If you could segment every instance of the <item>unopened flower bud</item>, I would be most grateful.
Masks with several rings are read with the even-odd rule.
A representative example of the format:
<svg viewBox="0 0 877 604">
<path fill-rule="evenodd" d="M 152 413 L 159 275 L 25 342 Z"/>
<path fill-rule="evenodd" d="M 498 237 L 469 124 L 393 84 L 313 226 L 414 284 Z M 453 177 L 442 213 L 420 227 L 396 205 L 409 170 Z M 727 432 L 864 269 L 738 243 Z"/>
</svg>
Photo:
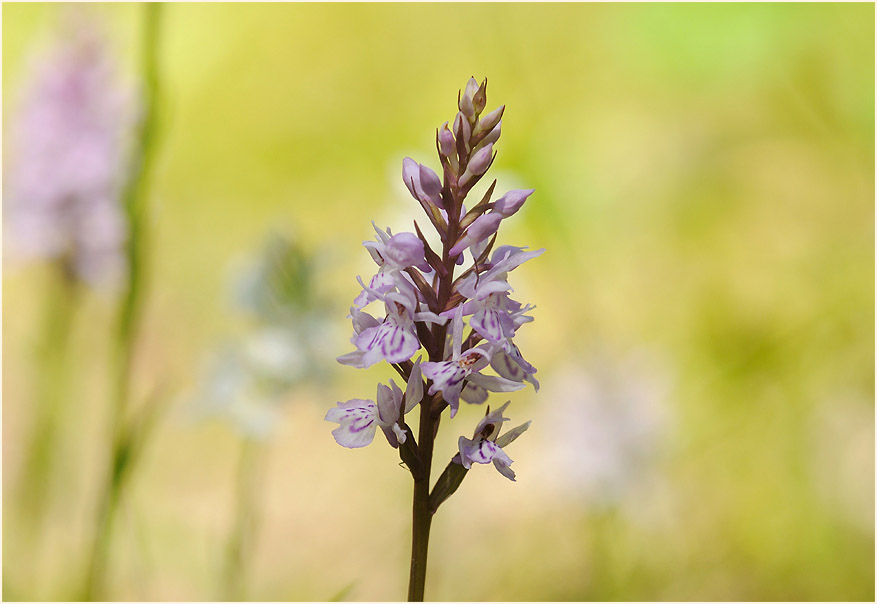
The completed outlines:
<svg viewBox="0 0 877 604">
<path fill-rule="evenodd" d="M 472 245 L 482 241 L 496 232 L 503 217 L 500 213 L 492 212 L 478 217 L 468 228 L 464 237 L 457 242 L 453 248 L 449 252 L 450 256 L 458 255 L 464 250 Z"/>
<path fill-rule="evenodd" d="M 477 218 L 467 230 L 467 234 L 473 239 L 473 243 L 478 242 L 493 234 L 497 231 L 503 216 L 495 212 L 491 212 Z"/>
<path fill-rule="evenodd" d="M 484 214 L 478 217 L 466 230 L 466 234 L 451 248 L 450 255 L 455 256 L 459 255 L 468 247 L 486 239 L 495 233 L 499 228 L 499 224 L 503 218 L 502 214 L 491 212 L 488 214 Z"/>
<path fill-rule="evenodd" d="M 477 82 L 474 77 L 469 79 L 465 89 L 462 94 L 458 105 L 460 110 L 468 120 L 472 120 L 474 118 L 476 111 L 473 103 L 473 99 L 479 88 Z"/>
<path fill-rule="evenodd" d="M 479 132 L 484 132 L 489 131 L 497 125 L 501 119 L 504 112 L 505 106 L 502 105 L 481 118 L 478 127 Z"/>
<path fill-rule="evenodd" d="M 471 100 L 479 89 L 478 81 L 473 77 L 471 77 L 467 82 L 464 93 L 464 96 L 468 96 Z"/>
<path fill-rule="evenodd" d="M 445 122 L 442 126 L 439 132 L 439 142 L 442 155 L 446 157 L 450 157 L 454 154 L 455 144 L 454 137 L 449 128 L 448 127 L 448 122 Z"/>
<path fill-rule="evenodd" d="M 477 151 L 469 161 L 469 165 L 466 168 L 466 170 L 476 176 L 480 176 L 486 172 L 487 168 L 490 164 L 490 160 L 493 159 L 493 143 L 489 143 L 483 148 Z"/>
<path fill-rule="evenodd" d="M 408 232 L 403 232 L 395 235 L 389 239 L 384 248 L 384 256 L 387 261 L 399 267 L 406 267 L 423 264 L 425 260 L 423 243 L 415 234 Z"/>
<path fill-rule="evenodd" d="M 501 132 L 501 126 L 502 122 L 500 121 L 478 144 L 475 148 L 480 148 L 485 145 L 490 144 L 494 144 L 500 138 Z"/>
<path fill-rule="evenodd" d="M 475 110 L 471 99 L 470 99 L 464 95 L 461 97 L 459 105 L 460 112 L 469 120 L 473 119 L 475 115 Z"/>
<path fill-rule="evenodd" d="M 419 198 L 418 191 L 420 188 L 420 171 L 419 164 L 410 158 L 406 157 L 403 161 L 403 170 L 402 174 L 404 183 L 413 197 Z"/>
<path fill-rule="evenodd" d="M 403 179 L 407 188 L 414 198 L 425 202 L 428 201 L 442 208 L 440 195 L 441 189 L 441 182 L 436 174 L 431 169 L 416 162 L 410 158 L 403 159 Z"/>
<path fill-rule="evenodd" d="M 494 212 L 501 214 L 504 217 L 509 217 L 518 211 L 522 206 L 526 200 L 534 191 L 534 189 L 526 190 L 513 190 L 508 192 L 495 202 Z"/>
<path fill-rule="evenodd" d="M 475 153 L 468 164 L 467 171 L 473 172 L 471 173 L 477 176 L 483 174 L 487 169 L 490 164 L 493 154 L 493 144 L 489 144 Z"/>
<path fill-rule="evenodd" d="M 464 186 L 471 181 L 474 177 L 482 175 L 488 168 L 492 159 L 493 149 L 493 145 L 490 143 L 478 150 L 472 157 L 464 173 L 459 180 L 459 184 Z"/>
<path fill-rule="evenodd" d="M 473 104 L 476 114 L 480 114 L 483 110 L 486 105 L 486 93 L 487 79 L 485 78 L 481 85 L 476 92 L 473 97 Z"/>
<path fill-rule="evenodd" d="M 420 184 L 423 191 L 430 199 L 439 201 L 442 189 L 442 183 L 437 174 L 431 169 L 424 165 L 420 165 Z"/>
<path fill-rule="evenodd" d="M 471 126 L 461 110 L 457 115 L 454 122 L 454 131 L 457 141 L 462 140 L 468 150 L 469 141 L 471 136 Z"/>
</svg>

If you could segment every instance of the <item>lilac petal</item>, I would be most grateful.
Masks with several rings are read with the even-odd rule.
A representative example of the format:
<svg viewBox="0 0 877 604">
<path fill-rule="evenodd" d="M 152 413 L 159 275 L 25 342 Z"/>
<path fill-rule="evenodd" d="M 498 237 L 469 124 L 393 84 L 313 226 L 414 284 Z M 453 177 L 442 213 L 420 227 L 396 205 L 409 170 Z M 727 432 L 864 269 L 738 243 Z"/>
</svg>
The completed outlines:
<svg viewBox="0 0 877 604">
<path fill-rule="evenodd" d="M 497 454 L 492 459 L 495 468 L 504 476 L 512 481 L 516 481 L 515 476 L 515 472 L 509 467 L 513 462 L 500 448 Z"/>
<path fill-rule="evenodd" d="M 377 408 L 372 400 L 354 399 L 342 403 L 338 402 L 337 407 L 329 410 L 324 420 L 339 423 L 339 427 L 331 431 L 337 443 L 348 448 L 358 448 L 363 447 L 371 443 L 374 437 L 377 426 Z"/>
<path fill-rule="evenodd" d="M 532 422 L 533 421 L 527 421 L 527 422 L 512 429 L 504 433 L 495 440 L 497 446 L 504 448 L 515 440 L 529 428 Z"/>
<path fill-rule="evenodd" d="M 364 366 L 368 367 L 382 360 L 392 363 L 398 363 L 408 360 L 420 347 L 420 343 L 412 328 L 404 328 L 396 324 L 390 318 L 378 327 L 365 330 L 355 338 L 355 344 L 359 350 L 364 351 L 363 362 Z"/>
<path fill-rule="evenodd" d="M 400 442 L 397 431 L 398 425 L 394 424 L 388 426 L 380 424 L 380 427 L 386 438 L 391 447 L 398 448 Z"/>
<path fill-rule="evenodd" d="M 467 172 L 471 172 L 474 175 L 481 175 L 487 170 L 493 155 L 493 144 L 487 144 L 487 145 L 475 153 L 471 159 L 466 169 Z"/>
<path fill-rule="evenodd" d="M 467 382 L 461 394 L 461 398 L 468 403 L 473 404 L 482 404 L 487 400 L 488 396 L 487 390 L 468 381 Z"/>
<path fill-rule="evenodd" d="M 379 266 L 383 264 L 383 258 L 380 252 L 382 248 L 382 244 L 374 241 L 365 241 L 362 246 L 366 248 L 374 262 L 379 265 Z"/>
<path fill-rule="evenodd" d="M 467 234 L 476 242 L 483 240 L 496 232 L 503 217 L 500 213 L 491 212 L 478 217 L 467 229 Z"/>
<path fill-rule="evenodd" d="M 451 418 L 455 415 L 459 405 L 459 399 L 467 372 L 460 367 L 458 363 L 451 361 L 443 362 L 427 362 L 422 364 L 422 372 L 425 377 L 432 379 L 433 383 L 427 393 L 431 395 L 441 392 L 444 399 L 451 408 Z"/>
<path fill-rule="evenodd" d="M 480 279 L 476 272 L 471 272 L 456 284 L 457 291 L 467 298 L 474 298 L 475 296 L 476 287 L 479 285 Z M 445 311 L 444 315 L 449 311 Z"/>
<path fill-rule="evenodd" d="M 461 357 L 466 358 L 468 365 L 468 370 L 470 373 L 479 372 L 488 366 L 491 356 L 491 349 L 484 345 L 483 345 L 467 350 Z"/>
<path fill-rule="evenodd" d="M 400 413 L 402 396 L 401 392 L 391 379 L 391 388 L 383 384 L 378 384 L 376 400 L 378 416 L 382 425 L 390 426 L 398 420 Z"/>
<path fill-rule="evenodd" d="M 366 329 L 378 326 L 380 323 L 377 319 L 368 313 L 360 310 L 353 306 L 348 317 L 352 319 L 353 326 L 356 334 L 360 333 Z"/>
<path fill-rule="evenodd" d="M 384 294 L 392 290 L 392 288 L 396 286 L 396 281 L 391 273 L 382 270 L 373 276 L 369 283 L 369 287 L 379 293 Z"/>
<path fill-rule="evenodd" d="M 407 439 L 407 435 L 406 431 L 401 428 L 398 424 L 394 424 L 392 428 L 396 435 L 397 439 L 400 444 L 404 444 Z"/>
<path fill-rule="evenodd" d="M 377 425 L 374 419 L 369 419 L 367 424 L 362 424 L 346 426 L 340 426 L 332 431 L 333 436 L 338 444 L 347 448 L 360 448 L 368 445 L 373 441 Z"/>
<path fill-rule="evenodd" d="M 442 126 L 439 132 L 439 142 L 442 154 L 446 157 L 450 157 L 454 154 L 455 148 L 455 143 L 453 135 L 448 126 L 448 122 L 445 122 Z"/>
<path fill-rule="evenodd" d="M 479 422 L 476 427 L 475 433 L 476 437 L 489 425 L 493 425 L 495 429 L 494 434 L 498 433 L 500 427 L 503 422 L 509 421 L 509 418 L 503 417 L 503 413 L 510 404 L 509 400 L 500 407 L 486 414 Z"/>
<path fill-rule="evenodd" d="M 381 244 L 386 244 L 388 240 L 393 236 L 389 228 L 385 230 L 379 228 L 373 220 L 371 223 L 377 235 L 379 240 Z"/>
<path fill-rule="evenodd" d="M 491 259 L 491 268 L 483 277 L 489 280 L 494 280 L 497 276 L 510 271 L 516 268 L 525 262 L 541 255 L 545 252 L 544 248 L 528 252 L 523 250 L 526 248 L 519 248 L 512 246 L 502 246 L 493 252 Z"/>
<path fill-rule="evenodd" d="M 485 375 L 478 373 L 472 373 L 468 378 L 469 381 L 491 392 L 510 392 L 520 390 L 524 388 L 524 383 L 516 382 L 500 377 L 496 376 Z"/>
<path fill-rule="evenodd" d="M 420 343 L 415 331 L 406 329 L 396 326 L 390 336 L 382 342 L 382 352 L 385 359 L 390 363 L 399 363 L 410 359 L 420 348 Z"/>
<path fill-rule="evenodd" d="M 396 286 L 397 290 L 389 293 L 384 296 L 384 300 L 386 304 L 387 314 L 396 317 L 410 317 L 416 308 L 417 304 L 417 298 L 412 287 L 402 281 L 397 281 Z M 397 303 L 404 308 L 404 312 L 400 312 L 400 309 L 392 303 Z"/>
<path fill-rule="evenodd" d="M 448 318 L 436 314 L 429 311 L 422 311 L 414 313 L 413 318 L 415 322 L 432 323 L 442 325 L 448 322 Z"/>
<path fill-rule="evenodd" d="M 491 360 L 491 367 L 501 376 L 508 379 L 519 382 L 526 381 L 532 384 L 538 393 L 539 383 L 532 375 L 536 372 L 536 368 L 526 361 L 521 355 L 517 347 L 509 341 L 508 352 L 496 351 Z"/>
<path fill-rule="evenodd" d="M 403 161 L 403 182 L 411 194 L 416 199 L 421 199 L 420 171 L 419 164 L 410 158 L 406 157 Z"/>
<path fill-rule="evenodd" d="M 482 300 L 493 294 L 500 294 L 508 292 L 512 289 L 508 282 L 504 279 L 498 279 L 492 280 L 483 280 L 478 285 L 473 297 L 477 299 Z"/>
<path fill-rule="evenodd" d="M 488 131 L 498 124 L 501 118 L 505 108 L 505 104 L 481 117 L 479 124 L 480 131 Z"/>
<path fill-rule="evenodd" d="M 443 362 L 426 362 L 421 365 L 422 374 L 433 381 L 429 393 L 434 394 L 447 388 L 453 388 L 462 383 L 466 375 L 466 370 L 460 367 L 458 363 L 451 361 L 445 361 Z"/>
<path fill-rule="evenodd" d="M 504 338 L 500 314 L 497 310 L 488 308 L 480 308 L 472 317 L 469 322 L 470 326 L 487 341 L 495 343 L 501 342 Z"/>
<path fill-rule="evenodd" d="M 470 469 L 472 463 L 486 464 L 491 462 L 495 457 L 500 456 L 508 459 L 504 452 L 492 442 L 488 440 L 479 438 L 475 440 L 470 440 L 461 436 L 458 441 L 458 446 L 463 466 Z"/>
<path fill-rule="evenodd" d="M 413 233 L 403 232 L 395 235 L 388 241 L 384 249 L 384 256 L 388 263 L 395 267 L 404 268 L 420 264 L 425 263 L 423 242 Z"/>
<path fill-rule="evenodd" d="M 518 347 L 514 343 L 510 343 L 510 349 L 507 353 L 510 358 L 524 369 L 527 373 L 532 374 L 536 373 L 537 369 L 523 358 Z"/>
<path fill-rule="evenodd" d="M 385 294 L 393 289 L 396 285 L 396 280 L 391 273 L 381 270 L 376 273 L 368 282 L 368 286 L 380 294 Z M 376 301 L 381 299 L 376 297 Z"/>
<path fill-rule="evenodd" d="M 377 322 L 377 319 L 359 310 L 377 300 L 382 300 L 387 292 L 393 289 L 395 281 L 393 280 L 392 276 L 380 270 L 369 282 L 368 288 L 362 284 L 362 279 L 356 277 L 363 289 L 353 301 L 353 308 L 351 308 L 348 317 L 354 319 L 354 328 L 358 334 L 362 329 L 357 329 L 357 313 L 361 313 L 371 319 L 365 327 L 373 327 L 372 322 Z"/>
<path fill-rule="evenodd" d="M 453 459 L 459 458 L 459 462 L 465 469 L 471 469 L 472 462 L 470 455 L 475 446 L 475 442 L 461 435 L 458 440 L 458 447 L 459 451 L 458 456 Z"/>
<path fill-rule="evenodd" d="M 443 391 L 443 398 L 448 404 L 450 411 L 450 418 L 454 418 L 459 408 L 459 400 L 462 386 L 459 386 L 453 390 Z"/>
<path fill-rule="evenodd" d="M 462 306 L 457 306 L 452 321 L 452 358 L 457 359 L 461 356 L 463 324 L 463 310 Z"/>
<path fill-rule="evenodd" d="M 461 139 L 468 150 L 469 147 L 469 143 L 471 135 L 471 127 L 467 119 L 462 112 L 458 112 L 455 117 L 453 125 L 453 132 L 458 141 Z"/>
<path fill-rule="evenodd" d="M 508 192 L 495 202 L 494 210 L 506 217 L 513 215 L 519 210 L 527 199 L 536 189 L 527 189 L 525 190 L 513 190 Z"/>
<path fill-rule="evenodd" d="M 424 192 L 431 200 L 440 199 L 442 188 L 442 183 L 437 174 L 431 169 L 424 165 L 420 165 L 419 172 L 421 188 Z"/>
<path fill-rule="evenodd" d="M 397 448 L 400 443 L 404 443 L 406 439 L 406 434 L 398 425 L 401 409 L 402 400 L 403 396 L 401 391 L 394 381 L 390 380 L 390 387 L 378 383 L 377 392 L 377 398 L 378 422 L 388 441 L 392 447 Z"/>
<path fill-rule="evenodd" d="M 495 212 L 491 212 L 478 217 L 468 228 L 465 234 L 452 248 L 449 253 L 452 257 L 460 254 L 466 249 L 472 245 L 485 239 L 497 231 L 503 216 Z"/>
<path fill-rule="evenodd" d="M 502 121 L 499 121 L 496 125 L 482 140 L 479 144 L 479 146 L 489 144 L 495 144 L 501 136 L 502 128 Z"/>
<path fill-rule="evenodd" d="M 474 77 L 470 77 L 467 83 L 465 88 L 464 95 L 471 99 L 473 99 L 479 88 L 478 82 Z"/>
<path fill-rule="evenodd" d="M 376 327 L 365 330 L 357 336 L 353 340 L 358 349 L 363 352 L 362 361 L 362 367 L 369 367 L 383 359 L 381 348 L 382 341 L 387 338 L 394 326 L 385 323 Z"/>
<path fill-rule="evenodd" d="M 407 434 L 396 422 L 390 426 L 381 426 L 381 428 L 390 445 L 394 448 L 398 448 L 399 444 L 404 444 L 407 439 Z"/>
<path fill-rule="evenodd" d="M 353 302 L 354 306 L 358 308 L 362 308 L 368 305 L 372 300 L 369 299 L 369 293 L 364 290 L 354 298 Z"/>
<path fill-rule="evenodd" d="M 364 352 L 360 350 L 358 350 L 342 355 L 336 358 L 337 362 L 343 365 L 351 366 L 357 368 L 364 368 L 363 360 Z"/>
<path fill-rule="evenodd" d="M 463 92 L 460 97 L 459 106 L 460 111 L 468 118 L 473 118 L 475 114 L 475 108 L 473 103 L 473 99 L 479 88 L 477 82 L 474 78 L 470 78 Z"/>
<path fill-rule="evenodd" d="M 412 368 L 407 384 L 405 396 L 405 413 L 410 412 L 415 406 L 421 402 L 423 398 L 424 388 L 421 365 L 420 361 L 422 357 L 418 357 Z"/>
<path fill-rule="evenodd" d="M 470 252 L 474 261 L 476 261 L 482 254 L 489 244 L 489 240 L 486 238 L 479 242 L 474 243 L 470 248 Z"/>
<path fill-rule="evenodd" d="M 470 300 L 450 310 L 442 312 L 439 316 L 449 319 L 453 318 L 453 317 L 457 311 L 457 308 L 462 308 L 461 316 L 471 315 L 478 309 L 479 305 L 476 301 Z"/>
<path fill-rule="evenodd" d="M 492 159 L 493 153 L 493 145 L 492 143 L 485 146 L 474 154 L 467 167 L 467 171 L 471 171 L 473 174 L 478 175 L 483 174 L 487 169 Z"/>
<path fill-rule="evenodd" d="M 360 300 L 361 295 L 353 302 L 361 308 L 373 301 L 380 300 L 385 300 L 386 292 L 375 289 L 370 286 L 366 286 L 361 277 L 357 275 L 356 279 L 357 281 L 366 293 L 365 304 L 358 305 L 356 301 Z"/>
<path fill-rule="evenodd" d="M 527 373 L 523 368 L 508 355 L 501 351 L 497 351 L 491 359 L 491 367 L 501 376 L 507 379 L 518 382 L 523 381 Z"/>
</svg>

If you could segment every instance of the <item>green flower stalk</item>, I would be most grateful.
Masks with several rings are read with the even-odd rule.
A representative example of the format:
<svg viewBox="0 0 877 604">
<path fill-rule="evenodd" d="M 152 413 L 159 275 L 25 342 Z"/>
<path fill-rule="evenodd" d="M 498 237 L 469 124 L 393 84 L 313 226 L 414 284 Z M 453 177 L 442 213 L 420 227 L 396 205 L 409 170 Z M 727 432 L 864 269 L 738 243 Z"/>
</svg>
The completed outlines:
<svg viewBox="0 0 877 604">
<path fill-rule="evenodd" d="M 154 162 L 158 121 L 157 100 L 159 92 L 158 53 L 162 4 L 148 3 L 143 6 L 145 14 L 142 58 L 145 100 L 138 141 L 139 146 L 124 199 L 125 218 L 128 228 L 128 238 L 125 251 L 127 268 L 125 287 L 120 301 L 119 315 L 115 339 L 111 392 L 113 397 L 110 426 L 111 431 L 109 464 L 98 504 L 98 517 L 88 565 L 83 595 L 84 600 L 103 599 L 112 529 L 119 504 L 130 480 L 133 463 L 141 451 L 156 417 L 158 408 L 154 400 L 141 415 L 129 417 L 132 359 L 136 347 L 145 296 L 149 209 L 149 188 Z"/>
<path fill-rule="evenodd" d="M 49 290 L 45 300 L 45 309 L 41 335 L 36 353 L 39 376 L 36 380 L 37 394 L 34 411 L 35 417 L 31 430 L 20 480 L 20 502 L 28 520 L 29 540 L 34 547 L 37 543 L 45 513 L 51 500 L 51 491 L 62 417 L 65 411 L 65 394 L 68 390 L 70 374 L 69 351 L 70 337 L 79 301 L 81 285 L 64 270 L 53 271 Z"/>
</svg>

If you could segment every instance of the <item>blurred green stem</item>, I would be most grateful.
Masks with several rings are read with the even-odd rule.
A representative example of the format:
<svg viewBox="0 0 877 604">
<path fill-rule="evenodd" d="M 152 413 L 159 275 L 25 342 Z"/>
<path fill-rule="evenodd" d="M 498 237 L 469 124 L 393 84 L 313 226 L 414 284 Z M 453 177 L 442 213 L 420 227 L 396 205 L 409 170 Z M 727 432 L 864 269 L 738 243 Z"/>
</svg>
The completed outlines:
<svg viewBox="0 0 877 604">
<path fill-rule="evenodd" d="M 58 270 L 52 274 L 46 298 L 42 333 L 39 338 L 37 353 L 39 371 L 34 421 L 20 479 L 27 524 L 31 532 L 31 543 L 35 543 L 49 499 L 62 403 L 69 377 L 68 353 L 70 334 L 78 300 L 78 284 L 64 263 L 52 266 Z"/>
<path fill-rule="evenodd" d="M 111 423 L 112 447 L 107 477 L 99 503 L 97 524 L 89 563 L 83 599 L 90 600 L 101 598 L 105 577 L 107 556 L 114 517 L 130 471 L 129 463 L 133 435 L 139 433 L 136 426 L 126 426 L 126 414 L 129 404 L 132 360 L 142 313 L 144 294 L 144 259 L 147 243 L 149 183 L 153 165 L 157 123 L 158 69 L 158 43 L 162 3 L 147 3 L 143 6 L 145 13 L 143 44 L 144 111 L 139 134 L 139 154 L 135 159 L 123 204 L 129 230 L 127 249 L 128 270 L 126 288 L 121 298 L 114 359 L 116 364 L 113 374 Z"/>
<path fill-rule="evenodd" d="M 259 478 L 264 448 L 263 443 L 247 437 L 242 444 L 235 485 L 235 510 L 234 523 L 227 546 L 225 565 L 222 582 L 223 586 L 222 598 L 226 601 L 241 601 L 244 597 L 246 572 L 245 561 L 248 557 L 258 527 L 259 509 L 258 502 L 261 482 Z"/>
</svg>

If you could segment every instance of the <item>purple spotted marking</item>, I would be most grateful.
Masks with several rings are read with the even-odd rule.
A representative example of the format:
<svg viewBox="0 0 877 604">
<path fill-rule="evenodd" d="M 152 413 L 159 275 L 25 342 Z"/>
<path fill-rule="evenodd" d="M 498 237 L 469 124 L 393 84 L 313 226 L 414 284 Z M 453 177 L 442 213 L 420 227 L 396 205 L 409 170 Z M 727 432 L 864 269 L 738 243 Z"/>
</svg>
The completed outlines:
<svg viewBox="0 0 877 604">
<path fill-rule="evenodd" d="M 351 424 L 349 431 L 354 433 L 359 432 L 366 429 L 371 426 L 374 422 L 374 418 L 370 418 L 366 424 L 357 426 L 356 421 Z M 360 419 L 366 419 L 365 417 Z"/>
<path fill-rule="evenodd" d="M 404 331 L 398 327 L 394 327 L 389 335 L 389 338 L 384 340 L 381 345 L 382 351 L 385 357 L 392 357 L 402 352 L 404 341 Z"/>
<path fill-rule="evenodd" d="M 516 363 L 513 364 L 511 358 L 507 355 L 498 355 L 497 364 L 502 364 L 503 369 L 505 369 L 507 378 L 516 381 L 521 381 L 527 373 Z"/>
</svg>

